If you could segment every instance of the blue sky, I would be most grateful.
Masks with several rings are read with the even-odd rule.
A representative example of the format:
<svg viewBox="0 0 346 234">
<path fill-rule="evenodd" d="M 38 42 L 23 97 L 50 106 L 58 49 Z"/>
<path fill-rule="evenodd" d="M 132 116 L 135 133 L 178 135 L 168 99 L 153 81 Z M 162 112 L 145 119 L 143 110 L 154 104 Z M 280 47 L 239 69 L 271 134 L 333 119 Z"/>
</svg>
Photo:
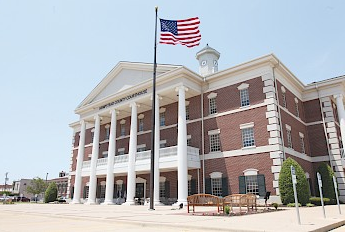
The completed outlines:
<svg viewBox="0 0 346 234">
<path fill-rule="evenodd" d="M 166 19 L 181 19 L 198 16 L 201 22 L 200 29 L 202 38 L 200 46 L 189 49 L 182 46 L 158 45 L 157 58 L 158 63 L 183 65 L 198 73 L 198 64 L 194 54 L 207 44 L 220 52 L 219 69 L 222 70 L 246 61 L 268 54 L 273 53 L 305 84 L 345 74 L 345 2 L 341 0 L 304 0 L 279 1 L 275 0 L 211 1 L 157 1 L 71 0 L 21 0 L 0 0 L 0 96 L 1 104 L 0 121 L 1 125 L 0 138 L 0 184 L 4 183 L 5 172 L 9 172 L 9 182 L 22 178 L 45 177 L 48 172 L 48 178 L 55 178 L 61 170 L 69 171 L 72 136 L 72 131 L 67 124 L 78 120 L 78 116 L 73 113 L 77 106 L 119 61 L 153 62 L 155 6 L 159 6 L 159 17 Z"/>
</svg>

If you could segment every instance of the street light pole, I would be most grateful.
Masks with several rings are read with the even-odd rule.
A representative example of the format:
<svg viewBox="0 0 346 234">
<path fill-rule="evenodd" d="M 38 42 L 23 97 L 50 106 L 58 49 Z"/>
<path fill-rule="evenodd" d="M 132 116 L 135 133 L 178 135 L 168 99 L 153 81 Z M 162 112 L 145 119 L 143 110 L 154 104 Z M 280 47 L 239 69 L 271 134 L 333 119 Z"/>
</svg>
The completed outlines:
<svg viewBox="0 0 346 234">
<path fill-rule="evenodd" d="M 7 185 L 8 177 L 7 177 L 9 172 L 6 172 L 5 175 L 5 191 L 4 191 L 6 194 L 7 190 Z"/>
</svg>

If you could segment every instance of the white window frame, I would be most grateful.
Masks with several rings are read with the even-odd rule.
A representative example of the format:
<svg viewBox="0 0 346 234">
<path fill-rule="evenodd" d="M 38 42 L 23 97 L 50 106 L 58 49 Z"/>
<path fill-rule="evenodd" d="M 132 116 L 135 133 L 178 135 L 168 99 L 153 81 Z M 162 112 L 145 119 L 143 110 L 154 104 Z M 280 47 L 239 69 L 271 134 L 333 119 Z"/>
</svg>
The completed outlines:
<svg viewBox="0 0 346 234">
<path fill-rule="evenodd" d="M 168 141 L 164 140 L 160 140 L 160 148 L 165 148 L 166 146 L 166 142 Z"/>
<path fill-rule="evenodd" d="M 300 141 L 301 149 L 301 153 L 306 154 L 305 146 L 304 135 L 303 133 L 299 132 Z"/>
<path fill-rule="evenodd" d="M 125 123 L 121 123 L 123 124 L 120 124 L 120 136 L 126 136 L 126 132 Z"/>
<path fill-rule="evenodd" d="M 143 152 L 147 150 L 146 148 L 146 144 L 140 144 L 142 145 L 137 145 L 137 152 Z"/>
<path fill-rule="evenodd" d="M 286 89 L 283 87 L 285 86 L 281 86 L 282 95 L 283 107 L 286 108 L 287 108 L 286 92 Z"/>
<path fill-rule="evenodd" d="M 119 148 L 118 150 L 118 154 L 116 155 L 124 155 L 125 153 L 125 148 Z"/>
<path fill-rule="evenodd" d="M 110 125 L 108 124 L 106 125 L 105 126 L 105 140 L 109 140 L 110 134 Z"/>
<path fill-rule="evenodd" d="M 209 139 L 210 148 L 210 152 L 220 152 L 221 150 L 220 133 L 220 129 L 215 129 L 217 130 L 212 130 L 208 131 Z"/>
<path fill-rule="evenodd" d="M 222 196 L 222 173 L 220 172 L 214 172 L 210 174 L 211 184 L 211 194 L 217 196 Z"/>
<path fill-rule="evenodd" d="M 299 106 L 299 102 L 297 98 L 295 98 L 295 105 L 296 113 L 296 117 L 300 118 Z"/>
<path fill-rule="evenodd" d="M 160 126 L 166 126 L 165 123 L 165 112 L 160 112 L 159 116 L 160 124 L 159 122 Z"/>
<path fill-rule="evenodd" d="M 292 148 L 293 150 L 292 137 L 291 126 L 290 126 L 286 124 L 286 131 L 288 146 L 288 148 Z"/>
<path fill-rule="evenodd" d="M 108 151 L 103 151 L 102 154 L 102 158 L 107 158 L 108 156 Z"/>
<path fill-rule="evenodd" d="M 247 123 L 239 125 L 242 132 L 242 144 L 243 148 L 254 147 L 255 147 L 255 141 L 254 126 L 254 122 L 250 122 L 252 123 Z M 250 146 L 249 143 L 249 142 L 251 142 Z"/>
</svg>

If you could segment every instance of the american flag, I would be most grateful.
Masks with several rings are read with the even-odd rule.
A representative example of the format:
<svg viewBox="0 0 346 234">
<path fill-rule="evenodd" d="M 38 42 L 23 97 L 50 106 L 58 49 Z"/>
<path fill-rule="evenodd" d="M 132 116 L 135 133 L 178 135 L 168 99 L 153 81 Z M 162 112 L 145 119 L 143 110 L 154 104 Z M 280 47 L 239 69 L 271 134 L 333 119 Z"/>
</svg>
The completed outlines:
<svg viewBox="0 0 346 234">
<path fill-rule="evenodd" d="M 170 20 L 160 19 L 161 30 L 160 39 L 160 43 L 165 44 L 169 44 L 173 45 L 180 44 L 188 46 L 186 47 L 191 47 L 198 46 L 201 39 L 201 35 L 198 26 L 199 28 L 200 21 L 198 17 L 193 17 L 195 18 L 191 18 L 183 20 Z"/>
</svg>

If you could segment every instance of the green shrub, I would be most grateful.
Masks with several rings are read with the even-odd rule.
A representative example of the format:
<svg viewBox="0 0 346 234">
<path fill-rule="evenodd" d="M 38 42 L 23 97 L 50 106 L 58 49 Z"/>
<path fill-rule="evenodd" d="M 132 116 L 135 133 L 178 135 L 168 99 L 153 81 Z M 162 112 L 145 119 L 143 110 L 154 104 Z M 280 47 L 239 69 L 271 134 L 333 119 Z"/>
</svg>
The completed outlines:
<svg viewBox="0 0 346 234">
<path fill-rule="evenodd" d="M 225 208 L 225 212 L 228 216 L 230 212 L 230 207 L 228 206 L 226 206 Z"/>
<path fill-rule="evenodd" d="M 57 187 L 55 183 L 56 182 L 52 182 L 52 184 L 51 182 L 45 192 L 44 201 L 46 203 L 50 202 L 54 202 L 57 198 Z"/>
<path fill-rule="evenodd" d="M 333 176 L 334 174 L 331 168 L 328 164 L 324 163 L 321 163 L 316 171 L 320 173 L 322 181 L 322 193 L 324 198 L 336 199 L 334 186 L 333 181 Z M 316 196 L 319 197 L 320 195 L 318 183 L 317 174 L 317 172 L 315 176 L 316 178 L 315 182 L 316 181 L 315 185 L 316 189 Z"/>
<path fill-rule="evenodd" d="M 307 203 L 306 206 L 309 207 L 314 207 L 315 205 L 311 203 Z"/>
<path fill-rule="evenodd" d="M 283 204 L 295 203 L 294 194 L 291 173 L 291 165 L 294 166 L 296 173 L 297 183 L 296 185 L 298 201 L 303 205 L 305 205 L 309 200 L 309 187 L 304 171 L 300 165 L 293 159 L 291 158 L 287 158 L 283 163 L 279 176 L 279 183 L 280 197 Z"/>
<path fill-rule="evenodd" d="M 288 202 L 287 207 L 295 207 L 295 203 L 289 203 Z M 301 205 L 302 204 L 298 203 L 298 207 L 301 207 Z"/>
<path fill-rule="evenodd" d="M 317 206 L 321 206 L 322 204 L 321 205 L 321 201 L 320 197 L 311 197 L 309 200 L 311 201 L 309 202 Z M 324 205 L 331 205 L 336 204 L 336 200 L 334 199 L 332 199 L 324 197 L 323 199 Z"/>
<path fill-rule="evenodd" d="M 279 203 L 272 203 L 272 206 L 277 210 L 279 205 L 277 204 Z"/>
</svg>

